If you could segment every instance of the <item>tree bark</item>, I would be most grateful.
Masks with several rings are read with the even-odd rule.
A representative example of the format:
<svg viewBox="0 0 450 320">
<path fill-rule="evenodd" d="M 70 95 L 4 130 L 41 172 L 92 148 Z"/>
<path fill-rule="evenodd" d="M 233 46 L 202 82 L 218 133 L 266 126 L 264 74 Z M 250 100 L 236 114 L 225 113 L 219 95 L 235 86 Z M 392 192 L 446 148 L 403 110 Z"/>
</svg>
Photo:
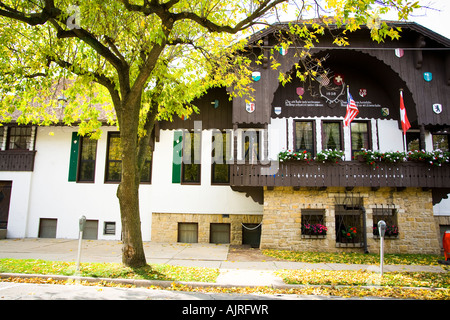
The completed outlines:
<svg viewBox="0 0 450 320">
<path fill-rule="evenodd" d="M 122 160 L 122 177 L 117 192 L 117 196 L 119 200 L 121 214 L 122 228 L 122 261 L 124 265 L 135 268 L 145 266 L 146 262 L 145 254 L 143 248 L 139 204 L 139 193 L 140 173 L 137 159 L 138 155 L 138 135 L 136 123 L 138 122 L 139 110 L 140 99 L 138 99 L 134 108 L 132 108 L 128 105 L 127 111 L 121 117 L 120 129 Z"/>
</svg>

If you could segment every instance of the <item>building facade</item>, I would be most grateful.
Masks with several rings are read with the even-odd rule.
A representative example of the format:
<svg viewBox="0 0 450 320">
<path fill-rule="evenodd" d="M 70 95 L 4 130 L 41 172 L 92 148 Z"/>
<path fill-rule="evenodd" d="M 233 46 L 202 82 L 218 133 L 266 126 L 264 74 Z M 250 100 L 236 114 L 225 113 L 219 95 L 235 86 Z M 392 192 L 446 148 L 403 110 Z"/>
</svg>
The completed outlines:
<svg viewBox="0 0 450 320">
<path fill-rule="evenodd" d="M 358 152 L 362 149 L 393 155 L 396 151 L 437 150 L 449 151 L 450 117 L 450 41 L 414 23 L 402 24 L 402 39 L 378 44 L 370 43 L 367 29 L 356 32 L 350 36 L 351 47 L 336 47 L 326 35 L 311 52 L 314 59 L 321 59 L 329 72 L 306 83 L 295 77 L 283 87 L 278 80 L 278 73 L 265 63 L 258 64 L 253 84 L 255 101 L 250 105 L 245 97 L 229 99 L 226 88 L 214 88 L 196 102 L 201 112 L 188 119 L 157 123 L 153 136 L 153 156 L 148 161 L 141 178 L 140 195 L 141 224 L 144 241 L 249 244 L 255 247 L 315 251 L 357 251 L 374 252 L 378 250 L 379 237 L 375 226 L 380 219 L 388 222 L 389 232 L 385 242 L 386 252 L 413 253 L 439 253 L 441 233 L 450 227 L 450 204 L 446 201 L 450 188 L 450 164 L 435 165 L 420 160 L 395 163 L 380 161 L 369 164 L 358 160 Z M 115 195 L 120 178 L 119 136 L 116 128 L 104 126 L 102 138 L 95 142 L 78 136 L 75 127 L 20 127 L 13 123 L 0 127 L 0 220 L 8 238 L 36 237 L 78 238 L 78 217 L 85 215 L 88 219 L 86 238 L 121 240 L 119 204 Z M 264 45 L 255 50 L 264 55 L 276 44 L 275 29 L 269 28 L 254 35 L 250 42 L 262 41 Z M 282 70 L 295 72 L 296 50 L 275 53 Z M 343 126 L 349 88 L 360 112 L 349 126 Z M 399 105 L 401 88 L 411 128 L 403 136 Z M 331 161 L 313 159 L 329 150 L 342 150 L 342 159 Z M 311 159 L 278 161 L 279 152 L 310 155 Z"/>
</svg>

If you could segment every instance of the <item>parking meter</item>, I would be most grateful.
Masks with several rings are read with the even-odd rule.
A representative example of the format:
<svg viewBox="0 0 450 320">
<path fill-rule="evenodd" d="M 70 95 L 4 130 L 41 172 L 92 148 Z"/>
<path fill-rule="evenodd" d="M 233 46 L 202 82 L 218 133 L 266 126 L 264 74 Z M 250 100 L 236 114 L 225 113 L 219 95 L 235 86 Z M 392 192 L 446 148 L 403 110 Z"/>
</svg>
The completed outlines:
<svg viewBox="0 0 450 320">
<path fill-rule="evenodd" d="M 383 273 L 384 255 L 384 238 L 386 229 L 386 225 L 385 221 L 381 220 L 378 222 L 378 226 L 380 238 L 380 274 L 382 277 Z"/>
<path fill-rule="evenodd" d="M 378 222 L 378 226 L 379 232 L 380 237 L 384 237 L 385 235 L 386 228 L 386 224 L 385 221 L 381 220 Z"/>
<path fill-rule="evenodd" d="M 84 215 L 80 217 L 79 222 L 79 241 L 78 246 L 77 265 L 77 271 L 81 270 L 80 269 L 81 247 L 82 248 L 81 246 L 83 235 L 84 230 L 86 222 L 86 218 Z"/>
<path fill-rule="evenodd" d="M 86 222 L 86 218 L 84 215 L 80 217 L 79 222 L 79 231 L 82 232 L 83 232 L 85 227 Z"/>
</svg>

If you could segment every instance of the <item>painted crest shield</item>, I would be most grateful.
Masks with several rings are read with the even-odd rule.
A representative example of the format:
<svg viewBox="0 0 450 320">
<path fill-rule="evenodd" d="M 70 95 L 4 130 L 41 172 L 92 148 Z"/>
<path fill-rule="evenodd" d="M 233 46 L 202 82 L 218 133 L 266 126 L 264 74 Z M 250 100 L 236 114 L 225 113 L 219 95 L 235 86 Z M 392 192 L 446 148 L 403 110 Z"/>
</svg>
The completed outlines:
<svg viewBox="0 0 450 320">
<path fill-rule="evenodd" d="M 296 90 L 297 95 L 302 96 L 304 93 L 304 88 L 302 87 L 297 87 Z"/>
<path fill-rule="evenodd" d="M 442 105 L 440 104 L 433 104 L 433 110 L 436 114 L 440 114 L 442 111 Z"/>
<path fill-rule="evenodd" d="M 282 110 L 282 108 L 280 107 L 274 107 L 274 111 L 276 115 L 280 115 Z"/>
<path fill-rule="evenodd" d="M 253 103 L 247 102 L 246 105 L 246 111 L 250 113 L 254 112 L 255 110 L 255 103 Z"/>
<path fill-rule="evenodd" d="M 255 82 L 260 80 L 261 78 L 261 73 L 258 71 L 256 71 L 252 73 L 252 80 L 255 81 Z"/>
<path fill-rule="evenodd" d="M 404 53 L 404 50 L 399 48 L 395 49 L 395 55 L 399 58 L 403 57 Z"/>
<path fill-rule="evenodd" d="M 423 77 L 424 75 L 424 80 L 428 82 L 430 82 L 432 79 L 432 73 L 430 72 L 424 72 Z"/>
<path fill-rule="evenodd" d="M 367 89 L 363 88 L 359 89 L 359 94 L 361 97 L 365 97 L 367 94 Z"/>
<path fill-rule="evenodd" d="M 343 85 L 344 81 L 344 76 L 342 74 L 338 74 L 338 73 L 334 75 L 333 79 L 333 83 L 338 86 L 339 86 Z"/>
</svg>

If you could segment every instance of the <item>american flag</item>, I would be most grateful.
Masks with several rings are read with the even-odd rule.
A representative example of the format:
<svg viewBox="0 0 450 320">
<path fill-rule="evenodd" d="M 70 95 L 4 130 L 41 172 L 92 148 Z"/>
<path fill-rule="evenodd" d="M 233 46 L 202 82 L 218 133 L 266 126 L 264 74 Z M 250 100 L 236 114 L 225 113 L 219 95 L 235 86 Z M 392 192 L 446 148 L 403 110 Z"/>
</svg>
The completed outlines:
<svg viewBox="0 0 450 320">
<path fill-rule="evenodd" d="M 351 121 L 358 115 L 359 111 L 354 100 L 351 95 L 348 88 L 347 89 L 347 111 L 344 120 L 344 127 L 346 127 L 350 125 Z"/>
</svg>

